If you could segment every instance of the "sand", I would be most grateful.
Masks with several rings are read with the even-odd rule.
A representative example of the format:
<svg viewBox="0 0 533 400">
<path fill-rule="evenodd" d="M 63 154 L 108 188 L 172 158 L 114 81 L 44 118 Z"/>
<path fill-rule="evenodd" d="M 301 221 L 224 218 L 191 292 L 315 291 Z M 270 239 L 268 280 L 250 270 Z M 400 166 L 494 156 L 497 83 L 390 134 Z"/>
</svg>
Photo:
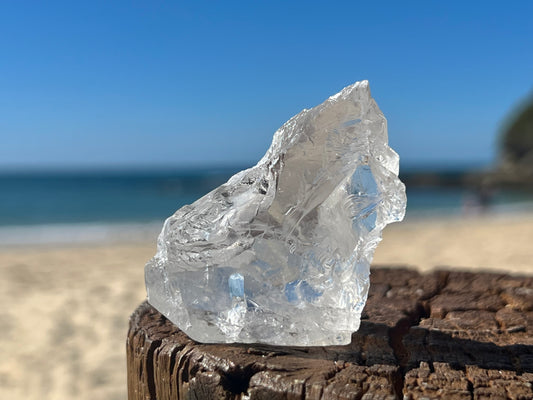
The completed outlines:
<svg viewBox="0 0 533 400">
<path fill-rule="evenodd" d="M 125 342 L 129 315 L 144 298 L 143 265 L 155 252 L 155 243 L 130 243 L 109 245 L 15 248 L 0 248 L 0 299 L 2 306 L 0 313 L 0 399 L 126 399 Z M 409 265 L 426 271 L 438 265 L 464 269 L 504 271 L 521 274 L 533 274 L 533 215 L 515 215 L 424 220 L 412 221 L 390 226 L 384 233 L 384 238 L 375 255 L 375 264 Z"/>
<path fill-rule="evenodd" d="M 125 374 L 125 340 L 128 316 L 145 296 L 143 281 L 143 263 L 155 252 L 152 244 L 132 245 L 99 246 L 70 248 L 36 248 L 28 250 L 10 249 L 0 251 L 0 299 L 3 306 L 0 312 L 0 324 L 2 333 L 0 340 L 0 399 L 126 399 Z"/>
<path fill-rule="evenodd" d="M 495 215 L 457 217 L 412 220 L 388 226 L 383 233 L 383 240 L 376 250 L 373 264 L 403 264 L 425 271 L 440 267 L 449 269 L 476 270 L 522 274 L 533 274 L 533 214 L 501 214 Z"/>
</svg>

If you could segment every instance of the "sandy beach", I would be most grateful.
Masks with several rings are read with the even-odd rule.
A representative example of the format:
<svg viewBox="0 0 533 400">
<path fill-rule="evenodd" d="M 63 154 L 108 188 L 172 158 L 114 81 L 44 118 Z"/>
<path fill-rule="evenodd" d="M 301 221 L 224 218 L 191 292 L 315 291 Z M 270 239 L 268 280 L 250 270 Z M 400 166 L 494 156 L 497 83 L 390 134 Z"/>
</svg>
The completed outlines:
<svg viewBox="0 0 533 400">
<path fill-rule="evenodd" d="M 125 341 L 129 315 L 145 297 L 143 270 L 144 264 L 155 252 L 155 236 L 153 242 L 115 244 L 111 245 L 7 247 L 0 249 L 0 300 L 3 306 L 0 312 L 0 398 L 19 399 L 126 399 Z M 429 271 L 436 266 L 460 269 L 502 271 L 517 274 L 533 274 L 533 214 L 415 220 L 389 226 L 375 255 L 374 264 L 407 265 Z"/>
</svg>

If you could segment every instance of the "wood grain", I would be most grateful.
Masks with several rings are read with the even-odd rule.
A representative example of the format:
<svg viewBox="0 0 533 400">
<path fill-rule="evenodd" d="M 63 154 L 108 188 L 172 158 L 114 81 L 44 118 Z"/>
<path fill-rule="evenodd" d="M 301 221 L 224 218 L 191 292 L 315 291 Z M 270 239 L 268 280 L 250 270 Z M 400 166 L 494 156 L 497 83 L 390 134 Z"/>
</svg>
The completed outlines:
<svg viewBox="0 0 533 400">
<path fill-rule="evenodd" d="M 127 342 L 128 394 L 129 400 L 206 399 L 438 399 L 533 399 L 533 278 L 498 274 L 437 271 L 423 275 L 410 269 L 381 267 L 372 269 L 370 293 L 359 331 L 353 334 L 351 344 L 346 346 L 312 347 L 287 347 L 260 345 L 201 344 L 193 341 L 145 301 L 131 316 Z"/>
</svg>

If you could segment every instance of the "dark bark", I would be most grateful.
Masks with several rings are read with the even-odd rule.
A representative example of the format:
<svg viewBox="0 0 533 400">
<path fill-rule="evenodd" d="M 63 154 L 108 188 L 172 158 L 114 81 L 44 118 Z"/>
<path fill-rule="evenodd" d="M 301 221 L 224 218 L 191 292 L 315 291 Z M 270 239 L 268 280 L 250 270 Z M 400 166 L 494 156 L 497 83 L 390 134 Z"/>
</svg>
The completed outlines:
<svg viewBox="0 0 533 400">
<path fill-rule="evenodd" d="M 424 276 L 407 269 L 372 268 L 371 287 L 360 330 L 353 334 L 351 344 L 346 346 L 314 347 L 285 347 L 261 345 L 201 344 L 193 341 L 147 303 L 142 303 L 131 317 L 127 343 L 128 389 L 129 399 L 284 399 L 501 399 L 533 399 L 533 278 L 493 274 L 438 271 Z"/>
</svg>

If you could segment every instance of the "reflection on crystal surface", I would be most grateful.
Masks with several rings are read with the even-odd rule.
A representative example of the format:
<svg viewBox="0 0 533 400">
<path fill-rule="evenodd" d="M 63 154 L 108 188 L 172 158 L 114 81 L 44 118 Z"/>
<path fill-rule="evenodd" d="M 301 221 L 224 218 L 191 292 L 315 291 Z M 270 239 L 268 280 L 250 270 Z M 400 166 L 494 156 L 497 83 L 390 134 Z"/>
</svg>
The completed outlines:
<svg viewBox="0 0 533 400">
<path fill-rule="evenodd" d="M 238 273 L 234 273 L 229 277 L 228 281 L 230 294 L 231 298 L 244 298 L 244 279 L 242 275 Z"/>
<path fill-rule="evenodd" d="M 283 345 L 324 345 L 349 343 L 352 332 L 358 329 L 368 291 L 370 263 L 385 224 L 403 219 L 406 201 L 404 185 L 398 179 L 398 155 L 387 146 L 386 120 L 370 95 L 367 81 L 352 84 L 313 109 L 303 111 L 284 124 L 275 134 L 271 147 L 255 167 L 237 173 L 227 182 L 192 204 L 182 208 L 167 220 L 159 237 L 157 254 L 146 266 L 145 274 L 149 302 L 194 339 L 203 342 L 260 342 Z"/>
</svg>

